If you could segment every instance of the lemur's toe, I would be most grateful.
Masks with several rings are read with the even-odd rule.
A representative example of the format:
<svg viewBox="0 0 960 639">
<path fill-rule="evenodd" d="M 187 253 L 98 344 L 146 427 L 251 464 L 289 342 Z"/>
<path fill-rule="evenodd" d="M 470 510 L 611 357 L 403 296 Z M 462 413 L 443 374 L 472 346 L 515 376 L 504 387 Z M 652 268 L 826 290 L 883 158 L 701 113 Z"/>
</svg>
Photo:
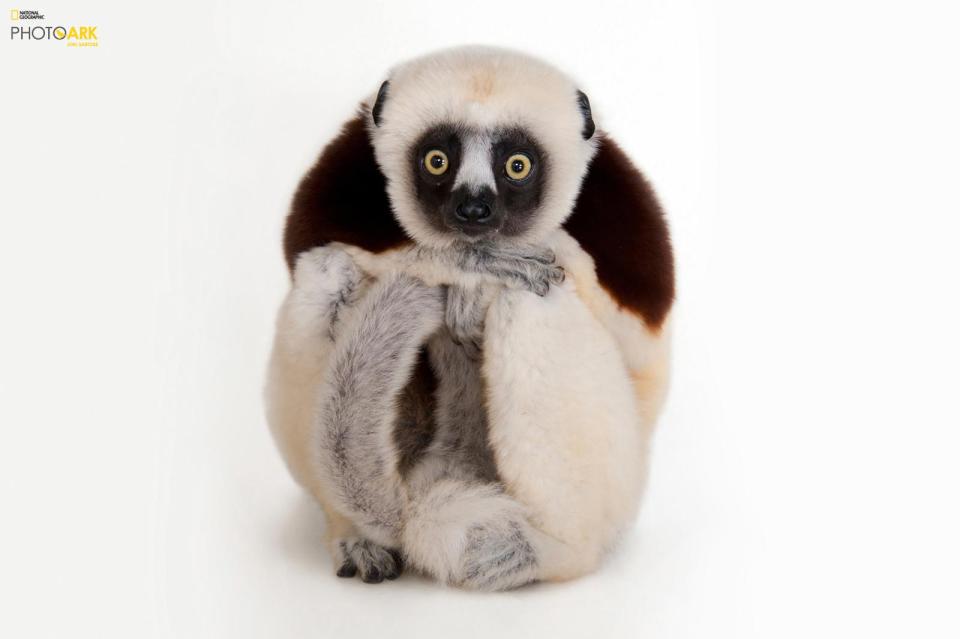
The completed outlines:
<svg viewBox="0 0 960 639">
<path fill-rule="evenodd" d="M 357 572 L 357 567 L 350 559 L 344 561 L 336 573 L 337 577 L 344 578 L 351 578 L 355 576 Z"/>
<path fill-rule="evenodd" d="M 397 550 L 393 549 L 387 549 L 394 562 L 393 570 L 388 571 L 385 575 L 385 578 L 389 580 L 395 580 L 402 574 L 403 568 L 403 562 L 401 553 Z"/>
<path fill-rule="evenodd" d="M 364 583 L 374 584 L 381 583 L 385 578 L 377 566 L 369 566 L 365 572 L 361 574 L 361 578 Z"/>
<path fill-rule="evenodd" d="M 393 580 L 399 577 L 402 571 L 402 563 L 399 551 L 392 549 L 388 549 L 366 539 L 354 537 L 339 541 L 339 547 L 343 557 L 342 563 L 337 572 L 338 577 L 352 577 L 358 574 L 363 582 L 373 584 L 381 583 L 385 580 Z"/>
</svg>

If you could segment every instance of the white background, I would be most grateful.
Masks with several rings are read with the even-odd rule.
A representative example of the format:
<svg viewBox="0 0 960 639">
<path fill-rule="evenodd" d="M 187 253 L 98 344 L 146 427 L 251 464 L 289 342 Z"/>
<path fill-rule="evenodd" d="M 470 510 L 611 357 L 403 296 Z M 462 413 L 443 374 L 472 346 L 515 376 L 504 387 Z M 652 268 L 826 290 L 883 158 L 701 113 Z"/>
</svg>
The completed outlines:
<svg viewBox="0 0 960 639">
<path fill-rule="evenodd" d="M 30 5 L 54 23 L 98 25 L 99 49 L 73 50 L 52 42 L 3 41 L 0 127 L 0 635 L 7 637 L 594 637 L 956 637 L 960 632 L 960 469 L 958 252 L 960 167 L 957 12 L 955 3 L 739 2 L 717 6 L 704 2 L 349 2 L 157 3 L 151 11 L 125 1 Z M 283 217 L 299 177 L 362 97 L 376 89 L 390 65 L 416 54 L 467 41 L 515 46 L 547 58 L 579 78 L 604 126 L 650 175 L 670 214 L 679 268 L 674 385 L 657 437 L 651 490 L 635 531 L 601 571 L 580 581 L 491 595 L 451 591 L 410 575 L 375 587 L 337 578 L 321 544 L 322 518 L 285 473 L 262 418 L 261 385 L 275 308 L 288 282 L 279 245 Z"/>
</svg>

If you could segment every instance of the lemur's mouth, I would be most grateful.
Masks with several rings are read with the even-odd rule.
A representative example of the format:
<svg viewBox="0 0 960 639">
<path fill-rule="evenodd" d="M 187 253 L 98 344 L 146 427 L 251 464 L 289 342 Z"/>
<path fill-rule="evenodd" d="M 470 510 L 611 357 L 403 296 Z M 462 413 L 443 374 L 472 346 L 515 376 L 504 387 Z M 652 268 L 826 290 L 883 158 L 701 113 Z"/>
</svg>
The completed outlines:
<svg viewBox="0 0 960 639">
<path fill-rule="evenodd" d="M 475 242 L 480 240 L 487 239 L 499 233 L 500 229 L 500 225 L 493 226 L 473 223 L 459 223 L 457 224 L 447 224 L 447 227 L 463 239 L 469 242 Z"/>
<path fill-rule="evenodd" d="M 491 226 L 486 224 L 465 222 L 461 222 L 456 224 L 447 224 L 448 228 L 469 240 L 478 240 L 495 234 L 500 230 L 498 225 Z"/>
</svg>

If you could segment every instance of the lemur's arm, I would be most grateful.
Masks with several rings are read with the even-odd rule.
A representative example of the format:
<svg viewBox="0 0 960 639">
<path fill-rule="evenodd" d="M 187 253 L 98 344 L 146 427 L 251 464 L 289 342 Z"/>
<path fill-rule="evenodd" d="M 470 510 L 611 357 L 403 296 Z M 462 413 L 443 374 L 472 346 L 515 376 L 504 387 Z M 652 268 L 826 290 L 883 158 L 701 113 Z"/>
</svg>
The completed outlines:
<svg viewBox="0 0 960 639">
<path fill-rule="evenodd" d="M 407 244 L 378 254 L 357 246 L 340 245 L 363 270 L 377 277 L 394 272 L 403 272 L 432 286 L 451 285 L 473 288 L 483 285 L 503 286 L 530 291 L 542 296 L 546 294 L 550 287 L 563 281 L 565 277 L 563 268 L 557 264 L 555 252 L 545 247 L 521 244 L 512 246 L 477 243 L 473 244 L 461 243 L 442 250 Z"/>
<path fill-rule="evenodd" d="M 559 545 L 541 547 L 541 579 L 564 579 L 591 570 L 618 533 L 631 521 L 645 480 L 645 440 L 637 399 L 619 348 L 609 330 L 589 311 L 571 282 L 554 288 L 543 299 L 520 291 L 502 290 L 490 307 L 485 326 L 483 366 L 489 413 L 489 437 L 495 454 L 497 470 L 509 494 L 526 507 L 530 523 Z"/>
<path fill-rule="evenodd" d="M 292 271 L 292 284 L 277 314 L 275 341 L 270 358 L 265 395 L 268 422 L 275 440 L 293 476 L 321 504 L 326 516 L 325 539 L 338 575 L 350 576 L 358 573 L 365 582 L 397 577 L 401 568 L 396 553 L 361 537 L 354 524 L 335 506 L 332 491 L 319 472 L 315 452 L 317 403 L 337 337 L 350 323 L 345 311 L 363 297 L 371 282 L 346 253 L 333 247 L 323 246 L 299 253 Z"/>
</svg>

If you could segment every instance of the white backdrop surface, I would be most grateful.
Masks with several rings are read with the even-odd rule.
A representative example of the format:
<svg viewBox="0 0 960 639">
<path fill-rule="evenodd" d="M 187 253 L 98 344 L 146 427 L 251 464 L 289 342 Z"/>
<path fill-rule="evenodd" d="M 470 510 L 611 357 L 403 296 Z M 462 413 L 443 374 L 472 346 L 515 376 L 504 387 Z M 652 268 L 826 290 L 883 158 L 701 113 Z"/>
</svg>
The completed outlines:
<svg viewBox="0 0 960 639">
<path fill-rule="evenodd" d="M 98 48 L 74 51 L 53 42 L 3 41 L 0 163 L 0 635 L 7 637 L 595 637 L 957 637 L 960 623 L 958 339 L 960 89 L 956 78 L 958 10 L 951 3 L 763 2 L 369 2 L 61 3 L 35 7 L 55 22 L 98 25 Z M 651 485 L 638 525 L 600 572 L 577 582 L 487 596 L 448 590 L 413 576 L 376 586 L 338 579 L 321 545 L 322 517 L 288 478 L 262 419 L 261 389 L 274 312 L 288 282 L 279 247 L 282 221 L 296 182 L 325 143 L 395 62 L 439 47 L 474 42 L 512 46 L 545 57 L 579 78 L 602 125 L 626 148 L 654 183 L 670 216 L 679 272 L 673 387 L 657 436 Z"/>
</svg>

